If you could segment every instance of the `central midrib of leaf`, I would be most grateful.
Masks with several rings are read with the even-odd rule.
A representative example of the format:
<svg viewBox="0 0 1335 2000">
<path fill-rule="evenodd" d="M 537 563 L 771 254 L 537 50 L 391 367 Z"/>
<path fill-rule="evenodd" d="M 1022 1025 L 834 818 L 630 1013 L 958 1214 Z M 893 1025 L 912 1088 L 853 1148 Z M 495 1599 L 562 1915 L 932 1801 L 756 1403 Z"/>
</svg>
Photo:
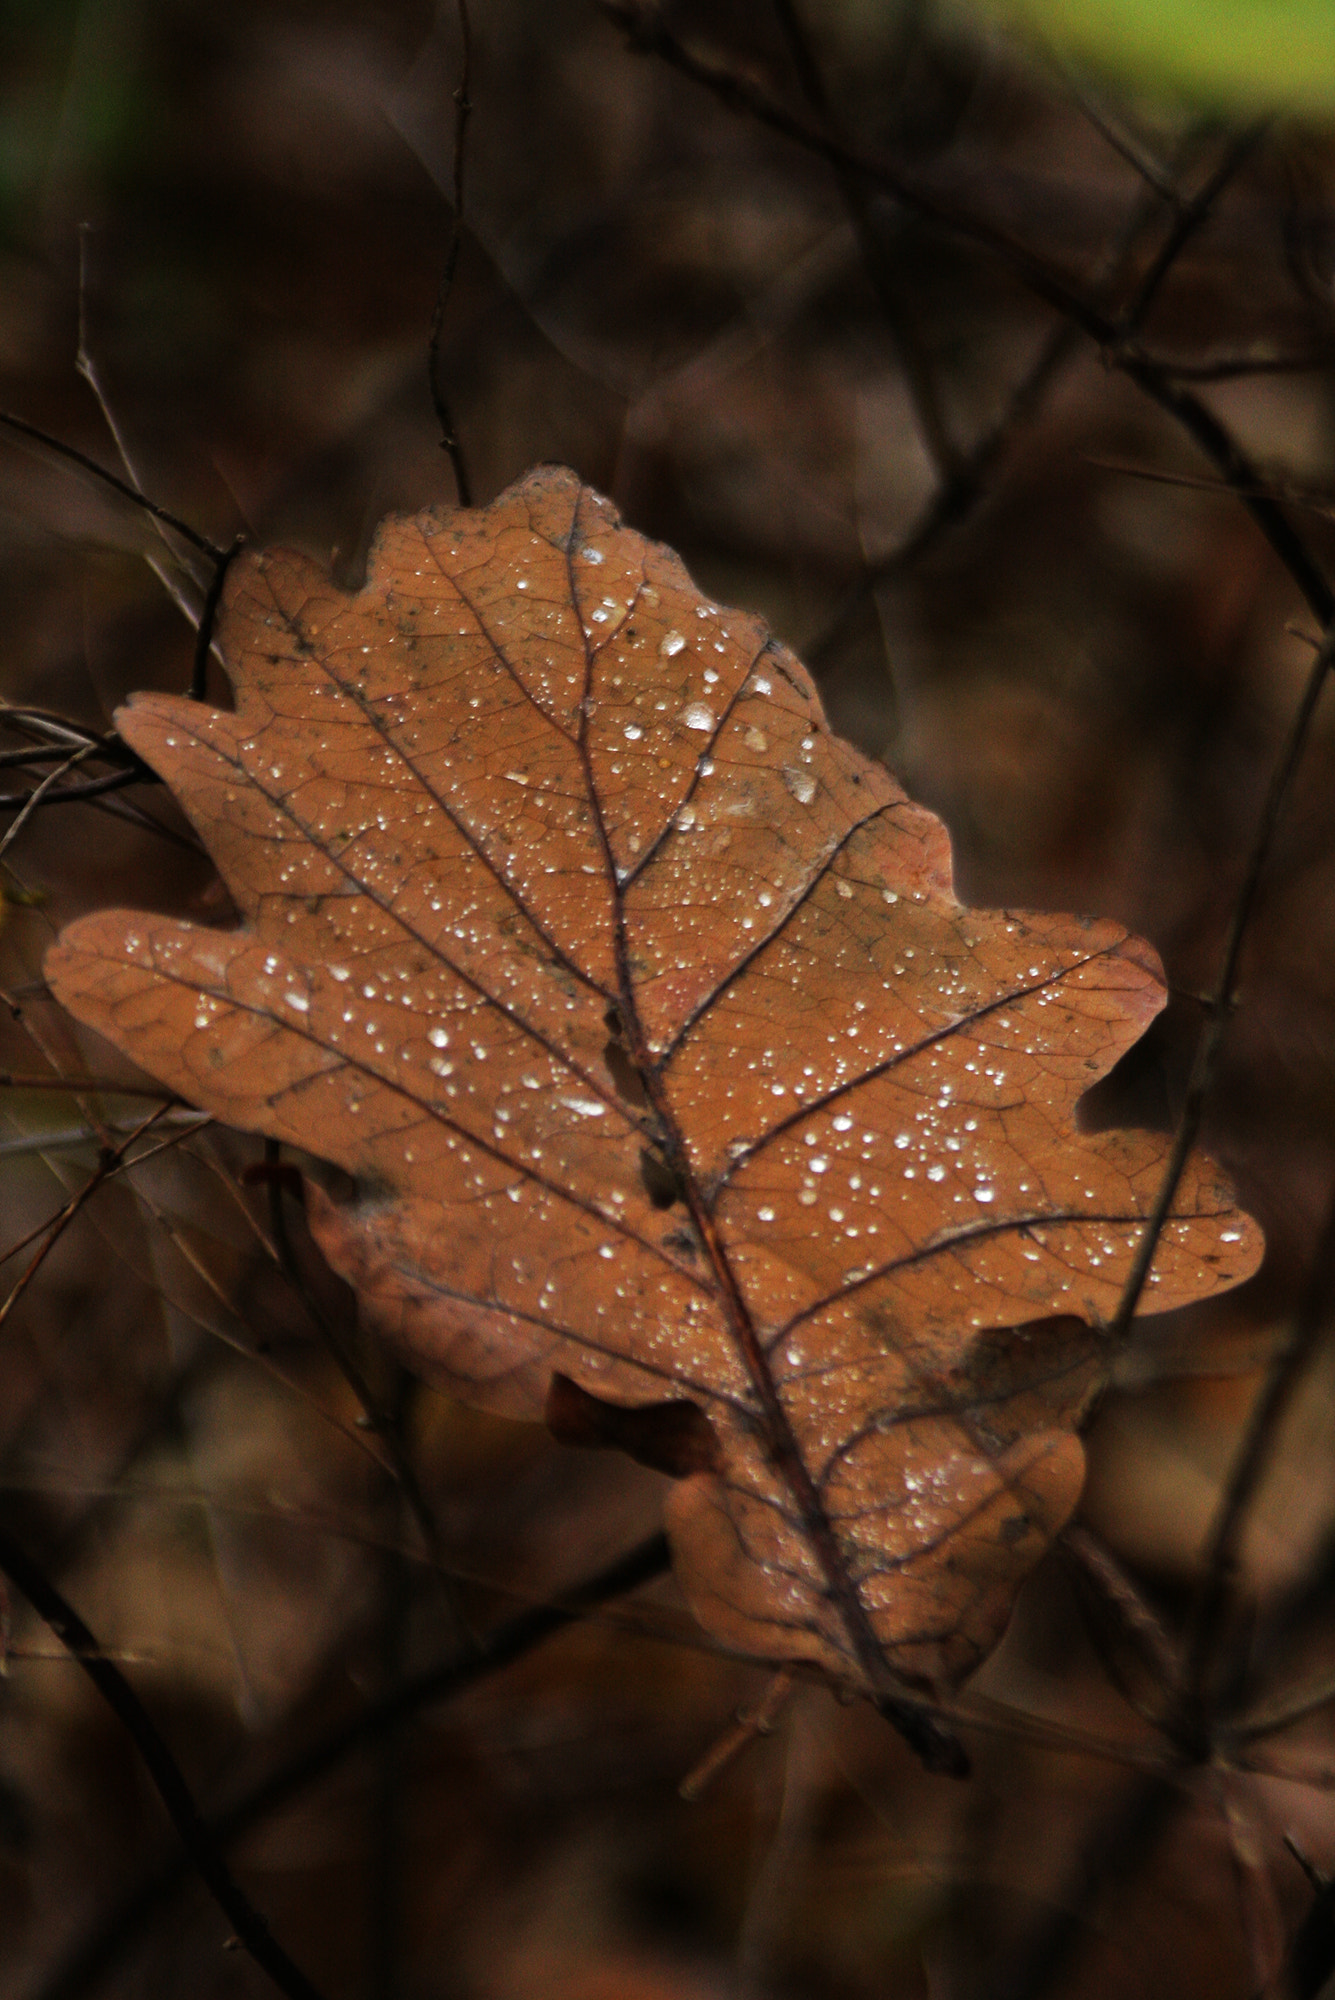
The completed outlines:
<svg viewBox="0 0 1335 2000">
<path fill-rule="evenodd" d="M 851 1649 L 870 1685 L 879 1693 L 891 1694 L 897 1686 L 842 1552 L 841 1546 L 770 1369 L 768 1358 L 732 1266 L 714 1216 L 690 1164 L 688 1148 L 663 1086 L 663 1065 L 652 1056 L 641 1019 L 625 933 L 625 906 L 587 747 L 594 655 L 585 631 L 585 687 L 579 707 L 578 747 L 588 802 L 603 855 L 615 923 L 614 950 L 622 1022 L 631 1060 L 640 1074 L 668 1158 L 713 1272 L 717 1296 L 759 1402 L 764 1453 L 791 1493 L 800 1525 L 820 1564 L 831 1601 L 837 1606 Z M 577 583 L 571 559 L 578 513 L 565 546 L 572 604 L 578 605 Z M 701 1012 L 718 998 L 716 985 Z"/>
</svg>

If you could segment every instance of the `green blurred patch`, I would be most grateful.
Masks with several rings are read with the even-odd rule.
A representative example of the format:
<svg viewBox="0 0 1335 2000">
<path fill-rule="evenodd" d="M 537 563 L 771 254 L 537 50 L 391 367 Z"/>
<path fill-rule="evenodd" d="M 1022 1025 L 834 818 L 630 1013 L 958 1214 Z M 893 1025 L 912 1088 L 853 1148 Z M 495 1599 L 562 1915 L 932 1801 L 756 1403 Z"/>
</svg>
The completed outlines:
<svg viewBox="0 0 1335 2000">
<path fill-rule="evenodd" d="M 1133 86 L 1222 108 L 1279 106 L 1327 116 L 1335 109 L 1335 0 L 960 0 L 973 13 L 1004 21 L 1050 45 L 1060 55 L 1102 67 Z"/>
</svg>

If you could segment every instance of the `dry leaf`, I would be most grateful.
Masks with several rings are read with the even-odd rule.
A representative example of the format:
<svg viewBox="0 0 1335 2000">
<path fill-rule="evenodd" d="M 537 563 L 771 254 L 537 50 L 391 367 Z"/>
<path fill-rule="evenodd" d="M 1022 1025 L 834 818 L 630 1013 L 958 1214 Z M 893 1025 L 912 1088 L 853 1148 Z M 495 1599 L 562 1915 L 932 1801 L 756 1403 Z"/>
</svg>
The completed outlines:
<svg viewBox="0 0 1335 2000">
<path fill-rule="evenodd" d="M 1097 1324 L 1113 1313 L 1166 1153 L 1158 1134 L 1076 1131 L 1072 1109 L 1163 1004 L 1155 954 L 1109 922 L 964 910 L 953 897 L 945 831 L 880 768 L 830 734 L 808 674 L 756 619 L 706 602 L 669 550 L 647 543 L 565 470 L 541 469 L 484 510 L 387 522 L 358 595 L 289 551 L 244 558 L 232 571 L 219 633 L 237 694 L 234 714 L 159 695 L 137 699 L 119 720 L 124 737 L 173 787 L 216 859 L 244 920 L 230 932 L 115 911 L 72 925 L 47 960 L 64 1003 L 162 1081 L 223 1119 L 326 1157 L 359 1178 L 360 1197 L 341 1209 L 311 1190 L 312 1224 L 328 1258 L 356 1286 L 365 1316 L 437 1384 L 488 1408 L 623 1445 L 680 1475 L 666 1504 L 678 1575 L 703 1622 L 724 1641 L 766 1658 L 805 1660 L 872 1691 L 949 1685 L 997 1639 L 1018 1585 L 1075 1505 L 1083 1469 L 1075 1423 L 1098 1372 Z M 1261 1240 L 1207 1160 L 1194 1160 L 1163 1238 L 1149 1302 L 1163 1309 L 1211 1294 L 1255 1269 Z"/>
</svg>

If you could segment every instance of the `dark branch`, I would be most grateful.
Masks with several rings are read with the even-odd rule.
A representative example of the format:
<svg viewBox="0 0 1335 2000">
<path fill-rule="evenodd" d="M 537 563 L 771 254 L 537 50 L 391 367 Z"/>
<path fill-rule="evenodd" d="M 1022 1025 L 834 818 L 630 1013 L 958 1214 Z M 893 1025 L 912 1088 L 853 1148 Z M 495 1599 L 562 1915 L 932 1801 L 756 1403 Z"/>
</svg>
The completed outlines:
<svg viewBox="0 0 1335 2000">
<path fill-rule="evenodd" d="M 452 217 L 431 324 L 428 347 L 428 380 L 433 405 L 441 431 L 441 445 L 451 459 L 459 505 L 472 506 L 471 487 L 443 379 L 442 339 L 447 306 L 452 293 L 463 239 L 467 126 L 472 108 L 470 93 L 472 34 L 468 0 L 455 0 L 460 37 L 460 76 L 453 96 L 456 108 L 452 185 Z"/>
<path fill-rule="evenodd" d="M 6 1531 L 0 1527 L 0 1568 L 72 1655 L 130 1736 L 179 1835 L 187 1865 L 195 1870 L 223 1912 L 241 1944 L 290 2000 L 321 2000 L 318 1990 L 274 1939 L 264 1918 L 236 1883 L 171 1752 L 126 1677 L 103 1653 L 94 1635 L 47 1576 Z"/>
<path fill-rule="evenodd" d="M 1233 1004 L 1242 949 L 1280 817 L 1309 738 L 1315 712 L 1335 651 L 1335 630 L 1331 628 L 1312 662 L 1304 692 L 1272 775 L 1230 925 L 1221 966 L 1196 1049 L 1183 1108 L 1158 1193 L 1110 1331 L 1115 1342 L 1124 1338 L 1142 1296 L 1162 1231 L 1167 1222 L 1187 1160 L 1199 1134 L 1206 1098 L 1212 1085 Z"/>
<path fill-rule="evenodd" d="M 40 445 L 79 467 L 137 507 L 176 532 L 216 563 L 226 560 L 226 552 L 179 517 L 151 500 L 134 485 L 103 467 L 88 455 L 14 414 L 0 411 L 0 424 Z"/>
<path fill-rule="evenodd" d="M 560 1602 L 529 1607 L 496 1627 L 475 1649 L 418 1674 L 282 1765 L 207 1821 L 206 1830 L 217 1847 L 225 1849 L 328 1776 L 352 1755 L 395 1730 L 412 1714 L 459 1695 L 519 1659 L 581 1617 L 661 1575 L 669 1567 L 666 1537 L 655 1533 L 570 1590 Z M 141 1930 L 187 1879 L 188 1867 L 175 1855 L 138 1885 L 45 1981 L 33 2000 L 80 2000 L 128 1954 Z"/>
</svg>

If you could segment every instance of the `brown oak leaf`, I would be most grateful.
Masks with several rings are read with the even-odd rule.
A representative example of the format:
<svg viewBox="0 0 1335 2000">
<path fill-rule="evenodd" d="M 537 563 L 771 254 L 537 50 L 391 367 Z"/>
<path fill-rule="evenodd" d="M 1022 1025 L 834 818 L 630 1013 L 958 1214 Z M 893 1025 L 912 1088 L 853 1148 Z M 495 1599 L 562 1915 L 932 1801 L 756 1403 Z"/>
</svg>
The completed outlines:
<svg viewBox="0 0 1335 2000">
<path fill-rule="evenodd" d="M 243 920 L 230 932 L 115 911 L 74 923 L 48 957 L 61 1001 L 166 1084 L 227 1122 L 323 1156 L 358 1178 L 348 1206 L 310 1190 L 312 1228 L 372 1325 L 450 1393 L 584 1441 L 617 1443 L 678 1475 L 665 1503 L 677 1574 L 702 1623 L 726 1642 L 768 1659 L 807 1661 L 872 1693 L 946 1688 L 978 1663 L 1002 1631 L 1017 1587 L 1075 1506 L 1083 1471 L 1076 1426 L 1161 1172 L 1167 1141 L 1143 1132 L 1076 1130 L 1075 1101 L 1137 1037 L 1165 997 L 1154 952 L 1110 922 L 962 908 L 952 893 L 947 835 L 879 766 L 830 734 L 809 675 L 756 618 L 708 602 L 670 551 L 645 541 L 568 471 L 541 468 L 481 512 L 431 512 L 383 525 L 363 590 L 347 595 L 313 562 L 287 551 L 247 556 L 232 569 L 218 632 L 237 698 L 234 712 L 154 694 L 118 717 L 123 737 L 170 784 L 213 854 Z M 1184 1176 L 1147 1297 L 1160 1310 L 1210 1295 L 1253 1271 L 1262 1245 L 1211 1162 L 1197 1156 Z"/>
</svg>

